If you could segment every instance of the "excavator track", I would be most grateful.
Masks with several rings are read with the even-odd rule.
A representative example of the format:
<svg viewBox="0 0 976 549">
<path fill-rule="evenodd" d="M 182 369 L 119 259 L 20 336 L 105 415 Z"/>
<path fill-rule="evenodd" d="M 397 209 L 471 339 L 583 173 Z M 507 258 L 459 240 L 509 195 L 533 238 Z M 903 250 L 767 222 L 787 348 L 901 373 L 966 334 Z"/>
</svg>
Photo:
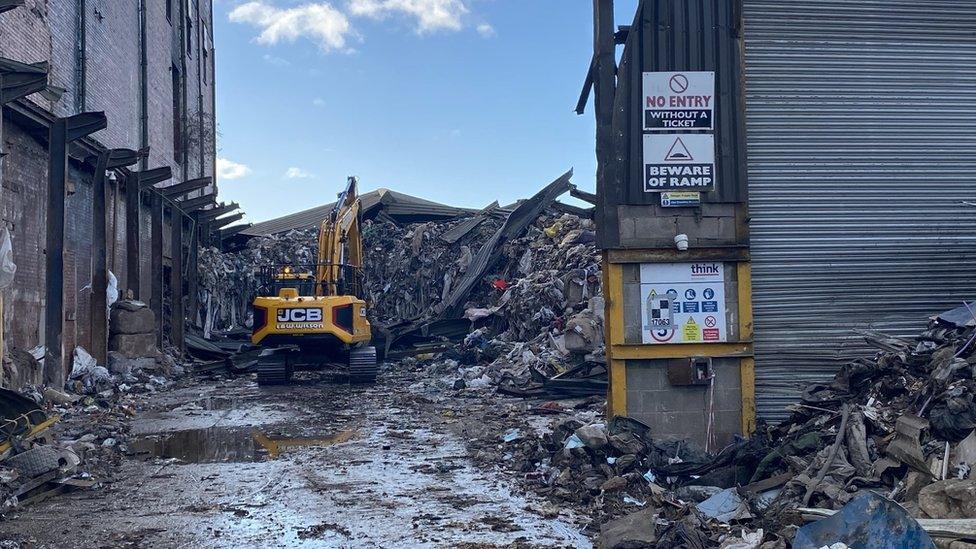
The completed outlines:
<svg viewBox="0 0 976 549">
<path fill-rule="evenodd" d="M 258 386 L 286 385 L 291 381 L 293 370 L 288 361 L 285 353 L 278 349 L 266 349 L 260 353 L 256 367 L 257 380 Z"/>
<path fill-rule="evenodd" d="M 361 346 L 350 350 L 349 357 L 349 379 L 350 383 L 364 384 L 372 384 L 376 382 L 379 367 L 377 361 L 377 356 L 375 347 L 371 346 Z"/>
</svg>

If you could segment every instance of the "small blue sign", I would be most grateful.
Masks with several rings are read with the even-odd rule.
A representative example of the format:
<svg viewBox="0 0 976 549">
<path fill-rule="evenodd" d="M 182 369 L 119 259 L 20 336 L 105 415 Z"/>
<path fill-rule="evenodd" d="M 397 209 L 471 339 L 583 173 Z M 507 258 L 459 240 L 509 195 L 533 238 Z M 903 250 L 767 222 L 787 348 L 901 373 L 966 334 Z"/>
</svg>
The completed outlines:
<svg viewBox="0 0 976 549">
<path fill-rule="evenodd" d="M 714 290 L 711 288 L 706 288 L 703 292 L 703 296 L 705 300 L 710 300 L 714 298 L 715 294 Z"/>
<path fill-rule="evenodd" d="M 685 296 L 686 300 L 690 301 L 694 301 L 697 295 L 694 289 L 690 288 L 685 291 Z"/>
<path fill-rule="evenodd" d="M 718 312 L 718 301 L 703 301 L 702 304 L 702 312 L 708 313 L 711 312 Z"/>
<path fill-rule="evenodd" d="M 666 294 L 673 299 L 677 299 L 678 295 L 678 291 L 673 288 L 666 290 Z"/>
<path fill-rule="evenodd" d="M 699 302 L 683 302 L 683 313 L 699 313 Z"/>
</svg>

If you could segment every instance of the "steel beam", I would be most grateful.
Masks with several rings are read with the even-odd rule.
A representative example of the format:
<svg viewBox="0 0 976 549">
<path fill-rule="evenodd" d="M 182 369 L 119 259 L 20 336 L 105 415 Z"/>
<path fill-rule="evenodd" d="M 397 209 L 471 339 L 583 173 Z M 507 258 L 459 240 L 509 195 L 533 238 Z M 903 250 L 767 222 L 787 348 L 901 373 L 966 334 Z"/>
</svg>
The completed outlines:
<svg viewBox="0 0 976 549">
<path fill-rule="evenodd" d="M 92 216 L 92 295 L 89 301 L 90 311 L 91 354 L 101 364 L 105 364 L 107 360 L 108 334 L 107 295 L 108 274 L 107 253 L 107 221 L 106 200 L 107 170 L 131 166 L 137 162 L 143 153 L 125 149 L 109 149 L 98 155 L 93 183 Z"/>
<path fill-rule="evenodd" d="M 139 190 L 146 190 L 158 183 L 172 178 L 172 169 L 168 166 L 161 167 L 139 172 Z"/>
<path fill-rule="evenodd" d="M 189 237 L 187 240 L 189 246 L 188 253 L 187 278 L 187 310 L 189 314 L 189 321 L 195 326 L 201 327 L 197 320 L 199 306 L 198 300 L 199 294 L 198 282 L 199 240 L 199 225 L 195 220 L 191 220 L 191 228 Z"/>
<path fill-rule="evenodd" d="M 217 230 L 223 227 L 231 224 L 238 221 L 243 218 L 244 214 L 245 213 L 241 212 L 227 217 L 214 220 L 210 226 L 212 230 Z"/>
<path fill-rule="evenodd" d="M 175 208 L 171 210 L 171 259 L 170 282 L 170 343 L 182 351 L 184 347 L 184 332 L 185 322 L 183 280 L 183 218 Z"/>
<path fill-rule="evenodd" d="M 229 227 L 220 230 L 221 240 L 235 235 L 246 229 L 251 227 L 253 225 L 250 223 L 246 223 L 242 224 Z"/>
<path fill-rule="evenodd" d="M 48 188 L 45 267 L 45 320 L 44 341 L 47 351 L 44 366 L 44 381 L 46 385 L 57 388 L 63 388 L 66 380 L 62 341 L 64 309 L 64 251 L 65 189 L 68 170 L 67 159 L 68 143 L 106 127 L 107 121 L 104 112 L 79 114 L 66 118 L 55 118 L 49 130 L 49 142 Z"/>
<path fill-rule="evenodd" d="M 189 213 L 204 207 L 215 202 L 215 194 L 209 194 L 204 196 L 183 201 L 177 201 L 176 206 L 185 213 Z"/>
<path fill-rule="evenodd" d="M 134 298 L 142 300 L 141 275 L 141 206 L 142 196 L 141 191 L 152 187 L 154 184 L 172 178 L 172 172 L 169 166 L 143 170 L 131 175 L 126 181 L 126 221 L 127 243 L 127 279 L 129 288 L 133 293 Z M 141 149 L 143 163 L 148 156 L 149 148 Z"/>
<path fill-rule="evenodd" d="M 150 308 L 154 312 L 157 323 L 157 346 L 162 349 L 163 326 L 162 307 L 163 298 L 163 197 L 154 191 L 151 195 L 151 248 L 150 253 L 151 261 Z"/>
<path fill-rule="evenodd" d="M 209 221 L 221 216 L 239 209 L 239 205 L 235 203 L 226 204 L 222 203 L 215 207 L 207 210 L 197 210 L 194 214 L 200 221 Z"/>
<path fill-rule="evenodd" d="M 202 189 L 212 184 L 213 181 L 211 177 L 204 177 L 169 186 L 158 188 L 168 199 L 178 199 L 189 193 Z"/>
</svg>

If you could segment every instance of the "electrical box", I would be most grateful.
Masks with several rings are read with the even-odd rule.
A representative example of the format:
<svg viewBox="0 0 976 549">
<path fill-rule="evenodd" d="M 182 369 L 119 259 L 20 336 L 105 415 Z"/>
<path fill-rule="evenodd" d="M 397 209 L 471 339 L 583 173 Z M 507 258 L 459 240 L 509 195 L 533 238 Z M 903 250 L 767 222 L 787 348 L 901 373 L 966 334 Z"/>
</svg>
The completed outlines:
<svg viewBox="0 0 976 549">
<path fill-rule="evenodd" d="M 713 376 L 712 361 L 711 357 L 691 357 L 692 358 L 669 359 L 667 366 L 667 372 L 669 383 L 673 386 L 688 386 L 709 385 Z"/>
</svg>

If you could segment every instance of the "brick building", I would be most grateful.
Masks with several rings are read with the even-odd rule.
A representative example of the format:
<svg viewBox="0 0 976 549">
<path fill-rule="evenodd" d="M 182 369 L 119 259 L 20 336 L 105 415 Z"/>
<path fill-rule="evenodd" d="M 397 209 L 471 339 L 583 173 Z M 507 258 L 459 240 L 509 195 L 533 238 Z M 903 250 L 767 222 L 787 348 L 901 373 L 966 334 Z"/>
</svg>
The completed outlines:
<svg viewBox="0 0 976 549">
<path fill-rule="evenodd" d="M 2 292 L 4 349 L 29 349 L 45 344 L 51 362 L 51 349 L 59 347 L 62 367 L 70 369 L 70 355 L 75 346 L 99 349 L 105 331 L 91 312 L 94 244 L 95 209 L 96 157 L 109 149 L 150 150 L 137 164 L 112 171 L 105 180 L 106 262 L 122 293 L 129 290 L 167 316 L 165 336 L 180 345 L 182 338 L 182 309 L 193 298 L 195 249 L 213 225 L 199 220 L 204 210 L 213 207 L 215 156 L 214 59 L 212 35 L 212 0 L 0 0 L 0 58 L 28 64 L 47 62 L 47 89 L 4 103 L 0 147 L 6 156 L 1 159 L 0 222 L 11 233 L 17 270 L 13 285 Z M 58 277 L 47 277 L 49 220 L 49 130 L 57 118 L 102 110 L 108 125 L 68 146 L 63 239 L 63 309 L 60 344 L 48 340 L 53 332 L 44 315 Z M 140 186 L 137 172 L 169 166 L 173 176 L 147 189 Z M 173 195 L 158 189 L 178 185 L 190 191 Z M 173 273 L 174 254 L 182 268 Z M 172 253 L 173 238 L 176 243 L 179 254 Z M 181 220 L 174 231 L 171 219 Z"/>
</svg>

